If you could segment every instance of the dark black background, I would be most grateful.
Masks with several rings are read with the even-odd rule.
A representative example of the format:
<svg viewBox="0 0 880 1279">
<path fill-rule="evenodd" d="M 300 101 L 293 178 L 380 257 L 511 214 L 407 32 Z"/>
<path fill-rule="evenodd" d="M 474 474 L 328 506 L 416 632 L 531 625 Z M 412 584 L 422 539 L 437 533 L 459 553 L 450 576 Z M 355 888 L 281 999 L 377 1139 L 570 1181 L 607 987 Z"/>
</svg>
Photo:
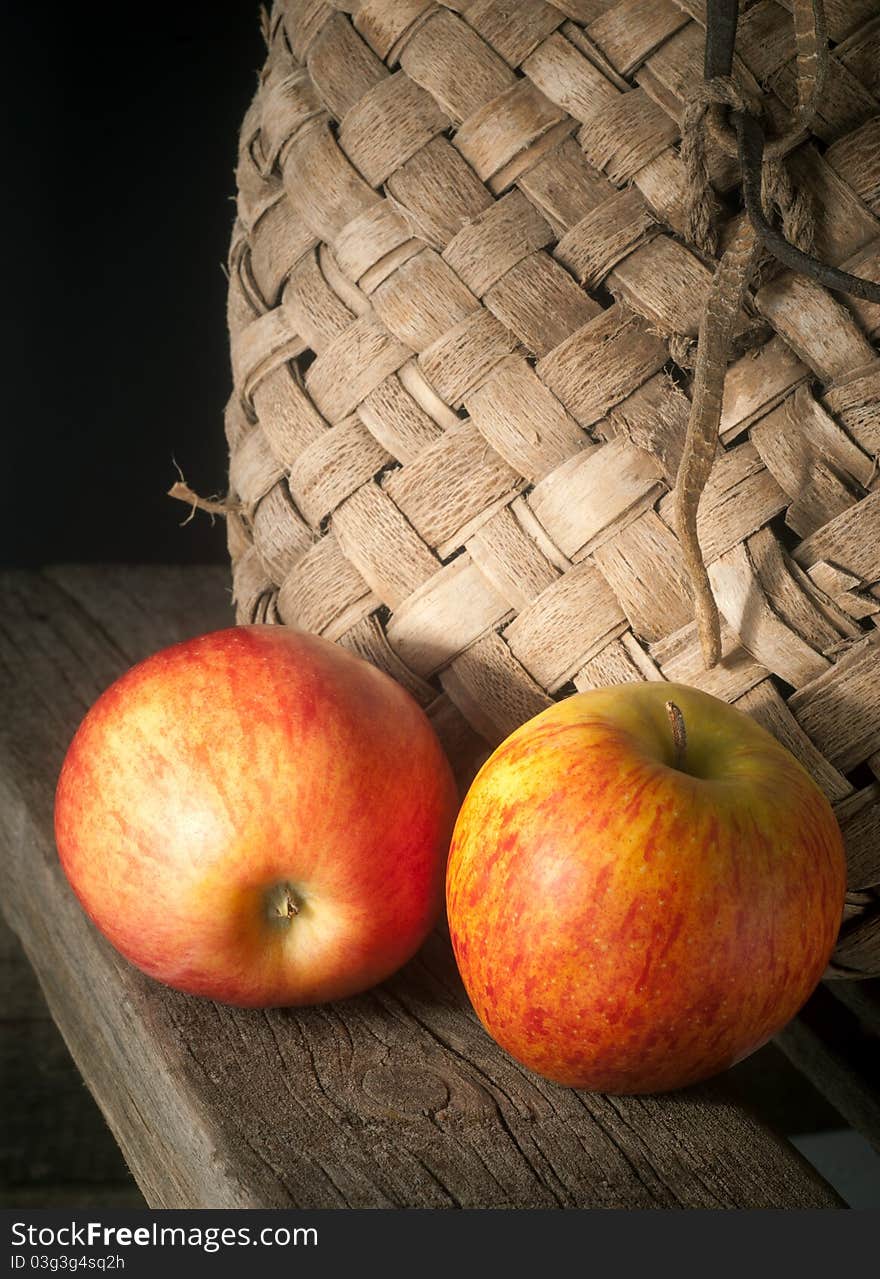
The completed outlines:
<svg viewBox="0 0 880 1279">
<path fill-rule="evenodd" d="M 224 264 L 233 219 L 234 171 L 239 123 L 253 94 L 263 51 L 257 3 L 35 4 L 20 2 L 3 7 L 4 158 L 2 179 L 4 232 L 3 393 L 5 446 L 3 564 L 30 565 L 62 561 L 220 562 L 225 554 L 224 530 L 202 514 L 181 529 L 187 509 L 163 495 L 175 478 L 174 458 L 194 488 L 207 495 L 225 490 L 226 458 L 221 413 L 231 385 L 226 341 Z"/>
</svg>

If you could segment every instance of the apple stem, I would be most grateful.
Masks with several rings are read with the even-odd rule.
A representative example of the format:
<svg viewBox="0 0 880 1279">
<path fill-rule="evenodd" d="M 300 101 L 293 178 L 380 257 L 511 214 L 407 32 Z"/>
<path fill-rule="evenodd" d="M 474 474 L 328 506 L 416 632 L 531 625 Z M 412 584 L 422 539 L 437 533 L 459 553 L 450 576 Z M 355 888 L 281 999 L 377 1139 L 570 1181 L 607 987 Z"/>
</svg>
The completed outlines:
<svg viewBox="0 0 880 1279">
<path fill-rule="evenodd" d="M 682 771 L 687 745 L 687 737 L 684 717 L 679 707 L 670 700 L 664 704 L 670 721 L 674 747 L 673 767 Z"/>
</svg>

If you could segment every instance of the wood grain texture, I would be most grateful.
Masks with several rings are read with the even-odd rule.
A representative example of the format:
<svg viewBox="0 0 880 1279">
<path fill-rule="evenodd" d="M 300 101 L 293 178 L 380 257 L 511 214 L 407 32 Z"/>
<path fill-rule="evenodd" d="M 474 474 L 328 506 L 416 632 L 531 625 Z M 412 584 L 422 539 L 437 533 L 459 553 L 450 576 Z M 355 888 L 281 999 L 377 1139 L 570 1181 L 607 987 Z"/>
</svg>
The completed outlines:
<svg viewBox="0 0 880 1279">
<path fill-rule="evenodd" d="M 661 1098 L 605 1098 L 550 1085 L 521 1068 L 490 1042 L 468 1007 L 445 937 L 438 932 L 400 975 L 372 992 L 337 1005 L 304 1010 L 240 1011 L 178 994 L 149 981 L 117 956 L 86 920 L 60 872 L 52 837 L 52 793 L 60 761 L 75 725 L 95 696 L 130 663 L 167 642 L 225 623 L 228 617 L 222 574 L 216 570 L 58 569 L 42 575 L 6 575 L 0 637 L 0 681 L 5 712 L 0 760 L 0 799 L 7 914 L 37 971 L 54 1016 L 150 1204 L 157 1207 L 395 1206 L 835 1207 L 839 1199 L 795 1151 L 731 1101 L 722 1083 Z"/>
</svg>

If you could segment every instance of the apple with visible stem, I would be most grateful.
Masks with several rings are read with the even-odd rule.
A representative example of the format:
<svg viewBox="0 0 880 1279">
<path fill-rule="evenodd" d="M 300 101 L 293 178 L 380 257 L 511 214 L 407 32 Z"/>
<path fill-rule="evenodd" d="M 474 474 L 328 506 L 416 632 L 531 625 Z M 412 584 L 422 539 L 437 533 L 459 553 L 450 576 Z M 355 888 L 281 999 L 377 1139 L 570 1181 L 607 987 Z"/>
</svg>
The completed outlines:
<svg viewBox="0 0 880 1279">
<path fill-rule="evenodd" d="M 651 681 L 575 695 L 543 712 L 511 735 L 485 763 L 466 797 L 455 827 L 447 874 L 447 903 L 453 948 L 467 992 L 488 1032 L 520 1062 L 552 1080 L 595 1091 L 638 1094 L 673 1089 L 711 1076 L 757 1049 L 791 1018 L 811 993 L 827 965 L 841 922 L 846 880 L 842 835 L 827 799 L 791 753 L 738 709 L 690 687 Z"/>
<path fill-rule="evenodd" d="M 224 629 L 165 649 L 128 671 L 103 694 L 87 714 L 65 757 L 56 793 L 55 828 L 61 863 L 86 912 L 119 951 L 149 975 L 182 990 L 241 1006 L 304 1004 L 337 999 L 376 984 L 400 967 L 418 948 L 441 910 L 444 867 L 458 800 L 451 771 L 428 719 L 407 692 L 381 671 L 335 644 L 279 625 Z"/>
</svg>

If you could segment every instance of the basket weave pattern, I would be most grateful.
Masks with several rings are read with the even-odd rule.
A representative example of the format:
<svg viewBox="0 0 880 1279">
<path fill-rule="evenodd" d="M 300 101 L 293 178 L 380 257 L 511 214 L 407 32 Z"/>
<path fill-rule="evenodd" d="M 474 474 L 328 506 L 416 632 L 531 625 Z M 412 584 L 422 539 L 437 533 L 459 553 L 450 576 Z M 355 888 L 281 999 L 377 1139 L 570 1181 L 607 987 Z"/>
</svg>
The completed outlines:
<svg viewBox="0 0 880 1279">
<path fill-rule="evenodd" d="M 229 540 L 239 621 L 285 622 L 336 639 L 391 673 L 423 704 L 464 777 L 513 728 L 573 689 L 663 677 L 700 686 L 751 713 L 794 752 L 833 801 L 847 841 L 851 891 L 836 966 L 842 976 L 880 972 L 880 434 L 880 307 L 840 296 L 790 272 L 765 270 L 742 319 L 741 352 L 728 370 L 718 456 L 700 507 L 699 536 L 723 621 L 723 663 L 704 671 L 685 571 L 673 526 L 670 495 L 686 429 L 692 351 L 714 264 L 686 243 L 679 125 L 689 91 L 702 74 L 701 0 L 469 0 L 375 0 L 339 5 L 301 0 L 275 6 L 265 25 L 269 56 L 241 134 L 237 214 L 230 256 L 229 320 L 235 387 L 225 419 L 231 458 Z M 880 7 L 877 0 L 836 0 L 826 5 L 833 66 L 820 120 L 787 159 L 794 183 L 815 193 L 818 256 L 880 280 Z M 763 97 L 781 133 L 796 99 L 791 13 L 773 0 L 756 0 L 740 18 L 737 79 Z M 724 245 L 735 223 L 737 170 L 717 149 L 709 157 Z"/>
</svg>

